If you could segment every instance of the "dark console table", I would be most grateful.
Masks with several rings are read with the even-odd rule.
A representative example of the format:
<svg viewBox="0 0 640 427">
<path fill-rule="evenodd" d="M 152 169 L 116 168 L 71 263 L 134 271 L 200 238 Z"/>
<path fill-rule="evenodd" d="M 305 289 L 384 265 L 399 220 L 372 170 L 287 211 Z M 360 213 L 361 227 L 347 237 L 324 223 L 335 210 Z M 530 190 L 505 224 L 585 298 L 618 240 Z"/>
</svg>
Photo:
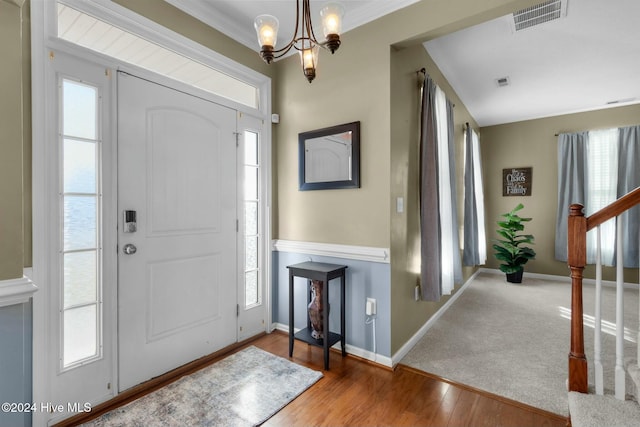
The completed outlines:
<svg viewBox="0 0 640 427">
<path fill-rule="evenodd" d="M 289 271 L 289 356 L 292 358 L 295 338 L 313 345 L 324 347 L 324 369 L 329 371 L 329 348 L 339 341 L 341 342 L 342 356 L 346 356 L 345 341 L 345 273 L 347 266 L 313 262 L 306 262 L 288 266 Z M 322 296 L 323 311 L 322 316 L 324 338 L 315 339 L 311 334 L 312 330 L 311 323 L 307 315 L 307 327 L 294 334 L 294 276 L 308 278 L 307 285 L 312 280 L 324 281 Z M 341 305 L 340 310 L 340 333 L 329 332 L 329 280 L 340 278 Z"/>
</svg>

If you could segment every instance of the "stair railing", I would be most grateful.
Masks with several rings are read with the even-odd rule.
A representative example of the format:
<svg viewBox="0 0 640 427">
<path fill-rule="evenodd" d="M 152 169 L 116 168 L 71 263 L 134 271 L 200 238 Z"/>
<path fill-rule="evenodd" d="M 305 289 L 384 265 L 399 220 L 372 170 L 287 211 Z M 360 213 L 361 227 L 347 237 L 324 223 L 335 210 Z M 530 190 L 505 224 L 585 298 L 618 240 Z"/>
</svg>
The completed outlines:
<svg viewBox="0 0 640 427">
<path fill-rule="evenodd" d="M 613 218 L 618 218 L 616 242 L 616 347 L 615 386 L 616 399 L 625 400 L 625 381 L 623 345 L 624 341 L 623 300 L 623 288 L 624 283 L 623 268 L 622 229 L 619 218 L 622 213 L 640 203 L 640 186 L 606 207 L 588 217 L 584 216 L 582 204 L 571 204 L 568 221 L 568 264 L 571 271 L 572 290 L 571 303 L 571 344 L 568 359 L 568 390 L 584 393 L 588 393 L 588 379 L 587 360 L 584 352 L 583 307 L 582 288 L 583 272 L 587 259 L 587 231 L 597 228 L 596 279 L 594 350 L 595 387 L 597 394 L 603 394 L 603 370 L 601 362 L 601 293 L 602 273 L 600 255 L 600 225 Z M 640 356 L 640 341 L 637 348 Z"/>
</svg>

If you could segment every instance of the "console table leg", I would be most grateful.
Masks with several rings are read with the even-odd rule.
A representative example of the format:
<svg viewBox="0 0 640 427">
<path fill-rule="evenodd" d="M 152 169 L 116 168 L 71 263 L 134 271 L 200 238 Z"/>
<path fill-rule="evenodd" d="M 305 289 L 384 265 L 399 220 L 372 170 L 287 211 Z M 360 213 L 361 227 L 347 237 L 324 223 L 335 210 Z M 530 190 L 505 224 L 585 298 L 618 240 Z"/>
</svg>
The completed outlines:
<svg viewBox="0 0 640 427">
<path fill-rule="evenodd" d="M 329 321 L 329 281 L 327 276 L 325 279 L 324 291 L 322 296 L 323 300 L 323 306 L 324 308 L 322 318 L 323 316 L 323 329 L 324 335 L 323 340 L 324 360 L 324 364 L 325 370 L 329 370 L 329 342 L 330 338 Z"/>
<path fill-rule="evenodd" d="M 289 278 L 289 357 L 292 357 L 293 353 L 294 339 L 294 312 L 293 297 L 293 293 L 294 275 L 290 273 Z"/>
<path fill-rule="evenodd" d="M 343 270 L 343 274 L 340 278 L 341 282 L 340 287 L 341 285 L 341 321 L 340 319 L 341 325 L 341 342 L 342 356 L 345 357 L 346 355 L 346 341 L 345 318 L 345 284 L 346 278 Z"/>
</svg>

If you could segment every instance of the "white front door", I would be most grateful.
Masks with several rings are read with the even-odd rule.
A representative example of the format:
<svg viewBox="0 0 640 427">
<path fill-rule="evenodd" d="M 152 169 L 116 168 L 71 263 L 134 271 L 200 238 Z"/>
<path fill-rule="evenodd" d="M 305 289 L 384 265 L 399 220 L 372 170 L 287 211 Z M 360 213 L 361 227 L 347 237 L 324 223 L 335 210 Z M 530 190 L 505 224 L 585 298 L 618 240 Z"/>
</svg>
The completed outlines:
<svg viewBox="0 0 640 427">
<path fill-rule="evenodd" d="M 228 108 L 125 73 L 118 73 L 118 82 L 118 272 L 119 390 L 124 390 L 233 343 L 237 340 L 237 207 L 236 112 Z M 126 219 L 135 221 L 135 231 L 127 229 Z"/>
</svg>

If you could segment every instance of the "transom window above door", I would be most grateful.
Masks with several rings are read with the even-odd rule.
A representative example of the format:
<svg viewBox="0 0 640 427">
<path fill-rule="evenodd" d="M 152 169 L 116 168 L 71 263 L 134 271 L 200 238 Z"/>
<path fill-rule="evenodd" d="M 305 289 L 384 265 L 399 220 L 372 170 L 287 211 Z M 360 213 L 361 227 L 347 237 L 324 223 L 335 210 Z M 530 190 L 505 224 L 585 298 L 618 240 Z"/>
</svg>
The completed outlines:
<svg viewBox="0 0 640 427">
<path fill-rule="evenodd" d="M 58 2 L 57 19 L 57 27 L 58 37 L 62 39 L 117 59 L 146 69 L 253 108 L 259 108 L 259 96 L 258 89 L 254 86 L 180 54 L 151 42 L 137 35 L 119 28 L 66 5 Z"/>
</svg>

